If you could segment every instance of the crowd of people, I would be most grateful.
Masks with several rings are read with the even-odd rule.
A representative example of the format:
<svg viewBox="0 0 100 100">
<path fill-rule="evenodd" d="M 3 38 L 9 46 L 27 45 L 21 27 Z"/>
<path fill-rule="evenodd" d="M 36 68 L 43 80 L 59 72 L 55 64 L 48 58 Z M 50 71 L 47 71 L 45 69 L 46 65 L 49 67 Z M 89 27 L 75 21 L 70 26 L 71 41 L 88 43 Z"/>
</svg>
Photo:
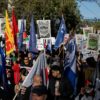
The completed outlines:
<svg viewBox="0 0 100 100">
<path fill-rule="evenodd" d="M 97 75 L 97 70 L 99 74 L 100 72 L 100 53 L 96 62 L 93 58 L 91 62 L 91 58 L 88 60 L 83 60 L 83 55 L 79 52 L 77 50 L 76 55 L 77 61 L 76 59 L 77 65 L 76 63 L 77 77 L 77 81 L 76 90 L 73 89 L 68 78 L 66 76 L 64 72 L 64 68 L 63 61 L 62 57 L 59 57 L 56 53 L 51 55 L 51 54 L 49 55 L 48 53 L 46 54 L 48 70 L 48 83 L 46 87 L 43 83 L 42 77 L 39 75 L 34 75 L 32 80 L 32 85 L 28 87 L 23 87 L 22 84 L 26 77 L 30 71 L 33 66 L 34 68 L 34 64 L 36 60 L 39 55 L 39 51 L 37 54 L 36 52 L 34 57 L 33 53 L 26 51 L 22 52 L 14 52 L 10 55 L 6 57 L 6 70 L 8 85 L 7 92 L 4 88 L 2 84 L 4 83 L 0 82 L 0 100 L 100 100 L 100 79 L 100 75 Z M 96 86 L 97 82 L 96 80 L 99 80 L 98 86 Z M 87 70 L 89 70 L 88 73 L 87 75 Z M 98 99 L 93 99 L 96 98 Z M 90 71 L 89 69 L 90 67 Z M 92 68 L 92 72 L 91 70 Z"/>
</svg>

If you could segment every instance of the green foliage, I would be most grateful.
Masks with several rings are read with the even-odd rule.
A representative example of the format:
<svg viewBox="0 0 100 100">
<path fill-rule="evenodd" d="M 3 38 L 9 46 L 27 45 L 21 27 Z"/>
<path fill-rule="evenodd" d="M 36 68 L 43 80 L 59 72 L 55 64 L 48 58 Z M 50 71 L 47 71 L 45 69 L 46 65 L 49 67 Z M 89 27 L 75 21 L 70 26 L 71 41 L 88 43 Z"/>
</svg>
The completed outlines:
<svg viewBox="0 0 100 100">
<path fill-rule="evenodd" d="M 100 21 L 98 21 L 94 23 L 94 27 L 96 30 L 100 30 Z"/>
<path fill-rule="evenodd" d="M 40 19 L 49 19 L 51 20 L 52 34 L 57 35 L 54 33 L 57 33 L 58 28 L 61 17 L 62 13 L 63 14 L 66 22 L 66 25 L 69 31 L 73 28 L 77 28 L 76 27 L 80 21 L 80 15 L 79 11 L 77 7 L 77 4 L 75 0 L 13 0 L 13 6 L 14 4 L 16 14 L 18 19 L 22 18 L 24 16 L 26 18 L 28 29 L 29 31 L 29 24 L 31 17 L 31 15 L 33 15 L 35 19 L 35 20 Z M 1 1 L 3 0 L 0 0 Z"/>
<path fill-rule="evenodd" d="M 0 13 L 4 15 L 5 11 L 5 10 L 7 7 L 7 0 L 0 0 Z"/>
</svg>

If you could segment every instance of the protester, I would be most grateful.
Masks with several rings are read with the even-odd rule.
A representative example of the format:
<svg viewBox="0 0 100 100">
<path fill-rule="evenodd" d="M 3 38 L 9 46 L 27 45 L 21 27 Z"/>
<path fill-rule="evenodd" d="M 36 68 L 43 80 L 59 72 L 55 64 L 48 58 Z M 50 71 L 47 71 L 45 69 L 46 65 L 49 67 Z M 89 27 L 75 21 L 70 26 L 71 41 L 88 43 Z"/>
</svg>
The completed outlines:
<svg viewBox="0 0 100 100">
<path fill-rule="evenodd" d="M 81 87 L 80 92 L 78 95 L 79 96 L 76 96 L 75 100 L 82 100 L 82 99 L 85 94 L 85 88 L 83 87 Z"/>
<path fill-rule="evenodd" d="M 76 55 L 77 57 L 77 78 L 78 76 L 77 83 L 77 94 L 80 92 L 81 88 L 85 86 L 85 78 L 84 69 L 84 65 L 82 59 L 82 53 L 81 55 L 78 51 Z"/>
<path fill-rule="evenodd" d="M 6 70 L 7 74 L 8 87 L 7 91 L 8 89 L 7 97 L 8 95 L 8 100 L 12 100 L 12 99 L 14 96 L 14 84 L 15 86 L 14 81 L 14 76 L 13 78 L 14 74 L 13 76 L 13 70 L 12 69 L 8 67 Z"/>
<path fill-rule="evenodd" d="M 27 54 L 25 54 L 23 58 L 21 63 L 21 67 L 27 67 L 31 68 L 32 66 L 32 62 L 30 62 L 30 61 Z"/>
<path fill-rule="evenodd" d="M 16 100 L 19 100 L 20 98 L 20 91 L 22 84 L 25 79 L 25 78 L 28 74 L 28 72 L 25 68 L 21 68 L 20 71 L 20 79 L 19 83 L 15 85 L 15 89 L 14 89 L 16 94 L 17 94 Z"/>
<path fill-rule="evenodd" d="M 30 100 L 46 100 L 47 96 L 47 88 L 45 86 L 41 85 L 39 86 L 35 86 L 34 89 L 33 87 L 31 92 L 32 96 L 32 99 Z"/>
<path fill-rule="evenodd" d="M 95 75 L 96 73 L 95 77 L 96 75 L 95 80 L 95 100 L 100 100 L 100 55 L 99 53 L 97 60 L 97 65 L 95 73 L 96 71 Z"/>
<path fill-rule="evenodd" d="M 19 65 L 18 61 L 14 61 L 13 64 L 12 68 L 14 73 L 14 83 L 17 84 L 19 83 L 20 77 L 20 63 Z"/>
<path fill-rule="evenodd" d="M 64 77 L 62 68 L 64 67 L 59 66 L 61 65 L 57 63 L 59 62 L 55 63 L 57 62 L 54 62 L 54 65 L 51 66 L 49 78 L 48 93 L 48 95 L 47 100 L 68 100 L 66 99 L 70 100 L 70 96 L 72 95 L 72 89 L 70 85 L 70 83 L 67 79 L 67 78 Z"/>
<path fill-rule="evenodd" d="M 32 65 L 33 67 L 33 55 L 30 51 L 28 54 L 29 61 Z"/>
<path fill-rule="evenodd" d="M 23 86 L 21 89 L 21 91 L 20 100 L 27 100 L 32 99 L 31 90 L 36 86 L 41 86 L 42 84 L 42 79 L 40 75 L 35 75 L 33 78 L 33 82 L 31 86 L 27 87 L 27 88 Z"/>
</svg>

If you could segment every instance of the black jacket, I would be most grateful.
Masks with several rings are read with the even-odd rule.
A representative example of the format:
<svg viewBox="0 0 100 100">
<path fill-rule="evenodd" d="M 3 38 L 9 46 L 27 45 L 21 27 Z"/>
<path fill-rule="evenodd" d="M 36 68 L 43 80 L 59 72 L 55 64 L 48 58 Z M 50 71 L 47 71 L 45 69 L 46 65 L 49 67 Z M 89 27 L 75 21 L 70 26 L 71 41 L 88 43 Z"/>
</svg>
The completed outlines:
<svg viewBox="0 0 100 100">
<path fill-rule="evenodd" d="M 59 79 L 53 78 L 52 76 L 49 80 L 48 91 L 48 95 L 47 100 L 55 100 L 56 97 L 56 100 L 70 100 L 70 96 L 72 95 L 73 91 L 71 86 L 68 80 L 66 79 L 68 78 L 63 77 Z M 60 84 L 59 89 L 59 91 L 61 95 L 57 97 L 55 95 L 55 84 L 57 80 L 59 80 Z"/>
</svg>

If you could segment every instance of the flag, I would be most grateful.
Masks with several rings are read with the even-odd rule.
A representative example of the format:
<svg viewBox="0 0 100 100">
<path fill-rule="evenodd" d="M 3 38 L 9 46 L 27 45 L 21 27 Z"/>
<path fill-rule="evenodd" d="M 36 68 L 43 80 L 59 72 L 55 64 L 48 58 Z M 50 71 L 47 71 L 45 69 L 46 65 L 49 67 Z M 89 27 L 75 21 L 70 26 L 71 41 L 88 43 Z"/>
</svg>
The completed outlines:
<svg viewBox="0 0 100 100">
<path fill-rule="evenodd" d="M 64 36 L 67 32 L 64 18 L 63 19 L 63 15 L 62 18 L 61 22 L 57 35 L 54 47 L 54 49 L 58 49 L 60 45 L 63 41 L 64 40 Z"/>
<path fill-rule="evenodd" d="M 43 39 L 44 47 L 45 50 L 47 46 L 46 39 Z"/>
<path fill-rule="evenodd" d="M 6 21 L 5 28 L 5 37 L 6 51 L 7 56 L 8 55 L 13 52 L 15 48 L 14 43 L 13 31 L 9 20 L 7 11 L 6 10 L 6 14 L 5 23 Z"/>
<path fill-rule="evenodd" d="M 27 38 L 27 33 L 25 31 L 23 34 L 23 39 L 26 40 Z"/>
<path fill-rule="evenodd" d="M 16 50 L 17 52 L 18 48 L 17 37 L 17 35 L 19 31 L 18 32 L 18 27 L 15 14 L 14 12 L 14 8 L 12 11 L 12 26 L 13 30 L 14 42 Z"/>
<path fill-rule="evenodd" d="M 52 53 L 52 44 L 50 39 L 49 38 L 47 45 L 47 50 L 51 52 L 49 53 Z"/>
<path fill-rule="evenodd" d="M 25 31 L 24 19 L 22 19 L 21 23 L 21 27 L 18 38 L 18 45 L 19 51 L 23 51 L 23 35 Z"/>
<path fill-rule="evenodd" d="M 3 50 L 0 46 L 0 83 L 2 83 L 4 90 L 7 90 L 8 86 L 7 82 L 8 83 L 7 81 L 6 70 L 5 62 L 6 64 L 5 59 L 5 55 Z"/>
<path fill-rule="evenodd" d="M 65 55 L 64 64 L 64 68 L 66 77 L 68 78 L 74 90 L 75 90 L 76 86 L 76 77 L 77 79 L 76 72 L 76 58 L 75 54 L 76 50 L 76 43 L 74 38 L 70 40 L 67 46 L 66 57 Z"/>
<path fill-rule="evenodd" d="M 47 75 L 46 77 L 46 71 L 45 70 L 47 65 L 46 64 L 46 57 L 44 53 L 43 53 L 41 54 L 40 54 L 32 68 L 28 75 L 26 77 L 23 83 L 22 82 L 22 86 L 28 87 L 33 84 L 32 83 L 32 82 L 34 75 L 40 75 L 41 76 L 43 80 L 43 84 L 46 85 L 46 79 Z"/>
<path fill-rule="evenodd" d="M 30 34 L 29 47 L 29 51 L 32 52 L 38 52 L 37 48 L 36 47 L 36 35 L 34 22 L 33 16 L 32 15 L 30 26 Z"/>
</svg>

